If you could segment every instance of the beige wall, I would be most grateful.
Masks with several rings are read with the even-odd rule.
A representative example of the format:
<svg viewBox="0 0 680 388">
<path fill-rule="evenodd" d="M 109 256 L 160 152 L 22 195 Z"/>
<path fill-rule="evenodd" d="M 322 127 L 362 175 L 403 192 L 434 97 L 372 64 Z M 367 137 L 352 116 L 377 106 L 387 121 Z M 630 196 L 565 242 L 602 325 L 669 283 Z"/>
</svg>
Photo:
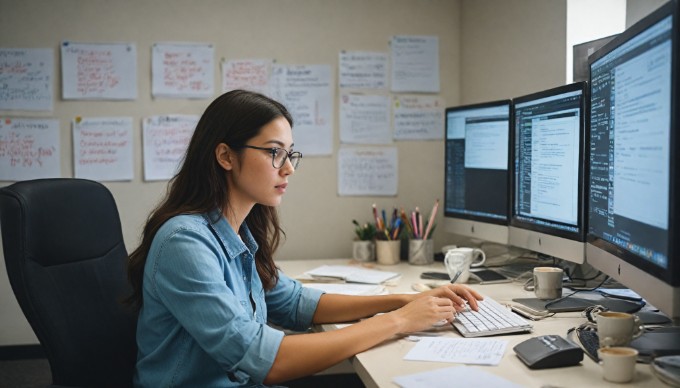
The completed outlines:
<svg viewBox="0 0 680 388">
<path fill-rule="evenodd" d="M 630 27 L 630 26 L 662 5 L 668 2 L 668 0 L 627 0 L 626 15 L 626 27 Z"/>
<path fill-rule="evenodd" d="M 566 56 L 566 0 L 464 0 L 461 7 L 461 102 L 466 104 L 515 97 L 564 84 Z"/>
<path fill-rule="evenodd" d="M 59 83 L 59 43 L 65 40 L 81 42 L 135 42 L 138 55 L 138 98 L 134 101 L 62 101 L 56 97 L 53 113 L 0 112 L 0 115 L 59 118 L 61 128 L 62 174 L 66 177 L 73 176 L 70 120 L 76 116 L 132 116 L 134 120 L 135 179 L 130 182 L 105 182 L 118 203 L 128 250 L 135 248 L 144 220 L 165 189 L 165 182 L 142 182 L 141 118 L 149 115 L 179 113 L 199 115 L 211 100 L 153 100 L 150 96 L 150 50 L 152 43 L 167 41 L 207 42 L 215 45 L 217 59 L 272 58 L 283 64 L 330 64 L 336 73 L 340 50 L 389 51 L 389 40 L 392 35 L 433 35 L 439 37 L 441 96 L 447 104 L 458 104 L 460 92 L 460 3 L 452 0 L 354 0 L 332 1 L 302 0 L 87 0 L 0 0 L 0 47 L 53 48 L 55 52 L 57 86 Z M 352 219 L 366 221 L 370 219 L 372 202 L 389 209 L 393 206 L 430 208 L 436 199 L 443 196 L 443 145 L 441 141 L 412 141 L 395 143 L 399 150 L 399 184 L 397 197 L 337 197 L 337 155 L 339 136 L 335 130 L 333 157 L 307 157 L 293 177 L 280 211 L 288 238 L 278 253 L 278 259 L 298 259 L 351 257 Z M 0 345 L 30 343 L 36 342 L 13 298 L 3 267 L 0 271 Z M 447 237 L 441 227 L 434 236 L 437 247 L 448 242 Z M 338 115 L 336 107 L 334 127 L 337 130 Z M 219 90 L 219 71 L 216 67 L 215 74 Z"/>
</svg>

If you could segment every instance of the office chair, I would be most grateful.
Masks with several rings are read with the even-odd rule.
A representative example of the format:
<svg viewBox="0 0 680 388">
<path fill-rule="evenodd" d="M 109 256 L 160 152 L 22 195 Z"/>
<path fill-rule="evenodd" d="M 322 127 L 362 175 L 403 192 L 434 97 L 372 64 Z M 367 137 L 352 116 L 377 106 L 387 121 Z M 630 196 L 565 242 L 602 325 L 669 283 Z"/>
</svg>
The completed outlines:
<svg viewBox="0 0 680 388">
<path fill-rule="evenodd" d="M 131 387 L 136 355 L 136 314 L 122 305 L 119 301 L 130 292 L 125 267 L 127 258 L 117 206 L 109 190 L 100 183 L 79 179 L 58 178 L 18 182 L 0 189 L 0 223 L 6 267 L 11 286 L 21 308 L 42 346 L 50 365 L 53 384 L 59 386 Z"/>
</svg>

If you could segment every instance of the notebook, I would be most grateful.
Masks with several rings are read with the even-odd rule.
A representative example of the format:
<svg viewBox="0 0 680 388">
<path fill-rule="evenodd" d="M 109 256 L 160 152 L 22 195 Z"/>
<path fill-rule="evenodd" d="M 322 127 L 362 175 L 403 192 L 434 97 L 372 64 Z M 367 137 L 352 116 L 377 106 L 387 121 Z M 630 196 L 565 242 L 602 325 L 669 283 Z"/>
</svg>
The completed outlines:
<svg viewBox="0 0 680 388">
<path fill-rule="evenodd" d="M 401 274 L 394 272 L 375 270 L 352 266 L 338 265 L 324 265 L 304 273 L 318 280 L 326 278 L 327 279 L 337 280 L 339 279 L 351 283 L 380 284 L 388 280 L 398 277 Z"/>
</svg>

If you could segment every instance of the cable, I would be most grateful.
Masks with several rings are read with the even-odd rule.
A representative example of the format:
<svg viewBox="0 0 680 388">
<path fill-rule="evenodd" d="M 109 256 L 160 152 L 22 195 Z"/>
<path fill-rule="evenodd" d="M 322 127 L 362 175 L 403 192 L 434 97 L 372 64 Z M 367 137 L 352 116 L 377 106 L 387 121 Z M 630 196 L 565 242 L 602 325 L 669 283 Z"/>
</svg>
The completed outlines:
<svg viewBox="0 0 680 388">
<path fill-rule="evenodd" d="M 578 289 L 567 295 L 554 300 L 549 302 L 545 304 L 545 305 L 546 310 L 549 306 L 559 302 L 579 292 L 584 291 L 593 291 L 597 289 L 602 286 L 605 282 L 609 280 L 610 276 L 605 276 L 605 277 L 602 282 L 599 283 L 596 287 L 588 289 Z"/>
</svg>

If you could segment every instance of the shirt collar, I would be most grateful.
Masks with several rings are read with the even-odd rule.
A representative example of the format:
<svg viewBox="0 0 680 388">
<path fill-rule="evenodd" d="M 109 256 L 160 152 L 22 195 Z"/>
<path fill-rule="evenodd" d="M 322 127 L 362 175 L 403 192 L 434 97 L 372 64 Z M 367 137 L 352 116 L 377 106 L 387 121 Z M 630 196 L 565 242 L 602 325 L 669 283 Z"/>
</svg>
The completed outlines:
<svg viewBox="0 0 680 388">
<path fill-rule="evenodd" d="M 241 238 L 239 238 L 219 209 L 209 212 L 207 219 L 222 240 L 229 257 L 237 257 L 247 249 L 254 258 L 258 245 L 245 222 L 243 222 L 240 228 L 240 234 Z"/>
</svg>

